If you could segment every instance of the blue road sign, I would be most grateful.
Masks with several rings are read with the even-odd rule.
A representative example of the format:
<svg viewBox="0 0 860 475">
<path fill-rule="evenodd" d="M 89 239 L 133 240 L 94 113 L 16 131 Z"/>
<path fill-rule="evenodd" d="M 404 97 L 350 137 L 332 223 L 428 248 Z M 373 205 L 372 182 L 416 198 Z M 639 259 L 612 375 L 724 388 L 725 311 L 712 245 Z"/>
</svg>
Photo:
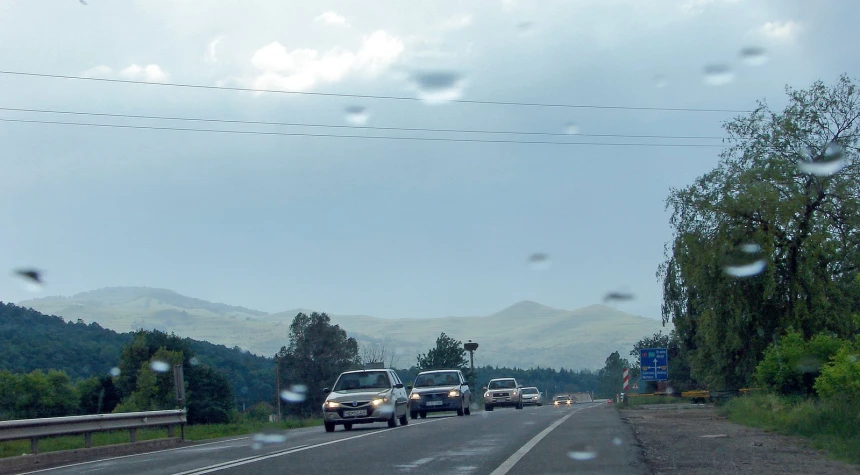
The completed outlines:
<svg viewBox="0 0 860 475">
<path fill-rule="evenodd" d="M 668 380 L 668 352 L 666 348 L 656 348 L 652 349 L 644 349 L 640 350 L 640 355 L 641 381 L 663 381 Z"/>
</svg>

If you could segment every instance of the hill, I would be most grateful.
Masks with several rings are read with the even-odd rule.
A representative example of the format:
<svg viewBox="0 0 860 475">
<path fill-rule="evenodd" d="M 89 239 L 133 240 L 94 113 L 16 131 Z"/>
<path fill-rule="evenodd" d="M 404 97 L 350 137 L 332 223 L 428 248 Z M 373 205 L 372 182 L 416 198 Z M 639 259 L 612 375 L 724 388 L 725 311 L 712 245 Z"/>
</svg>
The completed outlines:
<svg viewBox="0 0 860 475">
<path fill-rule="evenodd" d="M 107 375 L 112 368 L 118 364 L 123 345 L 131 341 L 133 337 L 132 333 L 121 333 L 105 328 L 94 322 L 88 324 L 81 321 L 64 321 L 61 317 L 45 315 L 35 310 L 0 302 L 0 365 L 0 369 L 20 373 L 30 372 L 37 369 L 55 369 L 64 371 L 74 380 L 97 375 Z M 232 384 L 240 405 L 244 402 L 249 405 L 262 401 L 271 402 L 274 394 L 274 361 L 237 349 L 233 349 L 203 341 L 188 340 L 198 361 L 224 373 Z"/>
<path fill-rule="evenodd" d="M 523 301 L 491 315 L 480 317 L 411 318 L 388 319 L 357 315 L 330 315 L 331 319 L 362 343 L 377 342 L 396 352 L 395 367 L 413 366 L 417 354 L 427 352 L 441 332 L 464 341 L 471 339 L 480 343 L 475 364 L 526 368 L 535 366 L 580 369 L 597 369 L 603 366 L 605 358 L 614 350 L 626 356 L 636 341 L 664 329 L 659 321 L 631 315 L 603 305 L 595 305 L 572 311 L 548 307 L 535 302 Z M 271 314 L 182 296 L 170 290 L 161 289 L 116 287 L 78 294 L 71 297 L 52 297 L 21 302 L 25 306 L 73 320 L 80 319 L 122 332 L 140 328 L 157 329 L 232 347 L 237 346 L 261 355 L 272 355 L 288 342 L 288 328 L 299 309 Z"/>
</svg>

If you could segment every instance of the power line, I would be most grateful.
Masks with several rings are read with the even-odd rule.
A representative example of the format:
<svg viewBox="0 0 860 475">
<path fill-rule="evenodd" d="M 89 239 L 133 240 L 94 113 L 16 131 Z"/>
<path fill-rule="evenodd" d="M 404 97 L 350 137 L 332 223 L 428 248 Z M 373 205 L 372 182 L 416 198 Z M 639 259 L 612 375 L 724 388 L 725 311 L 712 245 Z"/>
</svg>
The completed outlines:
<svg viewBox="0 0 860 475">
<path fill-rule="evenodd" d="M 33 77 L 105 82 L 110 83 L 131 84 L 213 90 L 273 93 L 312 96 L 383 100 L 414 101 L 421 102 L 420 98 L 400 96 L 336 93 L 297 91 L 290 91 L 223 86 L 181 83 L 153 82 L 120 79 L 100 78 L 66 75 L 0 70 L 0 74 Z M 752 111 L 746 110 L 699 108 L 682 108 L 658 107 L 601 105 L 523 102 L 507 101 L 474 100 L 459 99 L 448 101 L 453 103 L 491 105 L 554 108 L 591 109 L 641 111 L 696 112 L 705 113 L 748 113 Z"/>
<path fill-rule="evenodd" d="M 418 132 L 451 133 L 548 136 L 559 136 L 572 138 L 577 136 L 596 137 L 629 138 L 674 139 L 721 140 L 725 137 L 713 136 L 683 136 L 661 135 L 613 134 L 596 134 L 580 133 L 572 134 L 545 132 L 484 130 L 474 129 L 458 129 L 407 127 L 364 126 L 356 125 L 327 124 L 257 121 L 169 116 L 156 116 L 76 111 L 36 109 L 0 107 L 0 111 L 71 115 L 137 119 L 186 121 L 216 123 L 302 127 L 365 130 L 399 131 Z"/>
<path fill-rule="evenodd" d="M 277 132 L 190 128 L 130 125 L 120 124 L 105 124 L 74 122 L 16 119 L 0 118 L 0 122 L 87 127 L 187 132 L 215 133 L 245 135 L 282 136 L 332 138 L 391 140 L 443 142 L 513 144 L 577 145 L 584 146 L 628 146 L 651 147 L 680 147 L 713 148 L 723 146 L 716 144 L 683 144 L 631 143 L 607 142 L 565 142 L 534 140 L 486 139 L 439 137 L 388 136 L 333 134 L 293 132 Z"/>
</svg>

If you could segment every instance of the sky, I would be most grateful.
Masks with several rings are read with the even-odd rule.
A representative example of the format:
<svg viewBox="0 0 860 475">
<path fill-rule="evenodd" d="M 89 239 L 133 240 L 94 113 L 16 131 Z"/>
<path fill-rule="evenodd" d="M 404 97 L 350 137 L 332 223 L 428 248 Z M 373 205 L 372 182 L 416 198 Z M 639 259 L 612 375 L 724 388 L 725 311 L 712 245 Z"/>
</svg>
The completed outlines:
<svg viewBox="0 0 860 475">
<path fill-rule="evenodd" d="M 398 2 L 238 0 L 1 0 L 0 9 L 0 120 L 0 221 L 0 300 L 15 301 L 115 286 L 161 287 L 202 299 L 274 312 L 297 308 L 394 318 L 488 315 L 523 299 L 570 310 L 602 302 L 609 291 L 633 294 L 634 300 L 608 303 L 633 314 L 660 319 L 661 284 L 655 275 L 671 233 L 664 202 L 671 188 L 686 187 L 717 164 L 724 122 L 764 101 L 778 111 L 785 103 L 784 87 L 806 88 L 819 79 L 832 84 L 842 72 L 857 78 L 860 4 L 842 1 L 740 0 L 497 0 Z M 13 272 L 24 267 L 42 270 L 45 286 L 35 291 Z M 152 119 L 15 111 L 10 109 L 163 117 Z M 7 121 L 28 120 L 162 128 L 142 129 Z M 365 129 L 357 127 L 444 129 L 448 132 Z M 168 120 L 164 117 L 219 119 L 233 123 Z M 696 136 L 692 140 L 604 135 Z M 9 72 L 81 77 L 90 80 L 31 76 Z M 228 130 L 231 134 L 164 128 Z M 248 121 L 329 126 L 252 124 Z M 575 146 L 531 142 L 580 142 Z M 478 130 L 521 134 L 463 133 Z M 193 89 L 162 84 L 212 86 Z"/>
</svg>

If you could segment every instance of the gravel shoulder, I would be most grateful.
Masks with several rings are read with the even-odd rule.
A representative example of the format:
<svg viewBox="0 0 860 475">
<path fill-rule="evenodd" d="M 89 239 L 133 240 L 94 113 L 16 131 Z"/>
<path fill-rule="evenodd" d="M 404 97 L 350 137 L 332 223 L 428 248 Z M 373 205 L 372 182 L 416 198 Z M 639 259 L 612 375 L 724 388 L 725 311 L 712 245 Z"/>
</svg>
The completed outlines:
<svg viewBox="0 0 860 475">
<path fill-rule="evenodd" d="M 690 474 L 834 474 L 860 474 L 860 467 L 830 459 L 825 452 L 814 449 L 803 439 L 781 435 L 732 423 L 722 416 L 710 405 L 675 404 L 640 406 L 620 409 L 621 420 L 630 425 L 650 473 L 657 474 L 681 473 Z"/>
</svg>

